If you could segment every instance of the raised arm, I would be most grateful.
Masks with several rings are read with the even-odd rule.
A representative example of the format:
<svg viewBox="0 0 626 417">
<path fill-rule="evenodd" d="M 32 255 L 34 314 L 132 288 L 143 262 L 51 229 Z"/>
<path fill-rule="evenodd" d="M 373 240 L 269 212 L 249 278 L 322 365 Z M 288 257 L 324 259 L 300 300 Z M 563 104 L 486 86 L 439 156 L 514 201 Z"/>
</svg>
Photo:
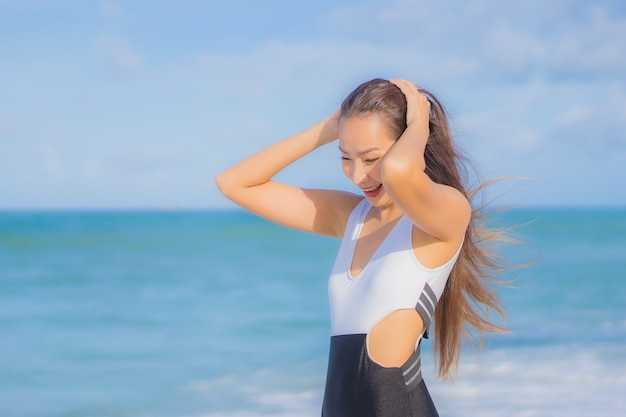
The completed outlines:
<svg viewBox="0 0 626 417">
<path fill-rule="evenodd" d="M 339 119 L 339 111 L 335 111 L 332 115 L 306 130 L 266 148 L 221 173 L 216 179 L 217 186 L 224 195 L 240 206 L 266 219 L 285 226 L 313 233 L 340 237 L 350 212 L 360 198 L 347 192 L 331 190 L 304 189 L 271 180 L 280 171 L 300 158 L 320 147 L 337 139 L 337 134 Z"/>
<path fill-rule="evenodd" d="M 404 80 L 391 80 L 405 95 L 407 102 L 407 128 L 398 140 L 387 153 L 382 163 L 382 179 L 385 189 L 399 208 L 406 214 L 416 226 L 439 241 L 450 243 L 457 248 L 464 236 L 471 214 L 470 204 L 461 192 L 450 186 L 434 182 L 425 172 L 426 164 L 424 154 L 429 135 L 429 125 L 430 103 L 414 84 Z"/>
</svg>

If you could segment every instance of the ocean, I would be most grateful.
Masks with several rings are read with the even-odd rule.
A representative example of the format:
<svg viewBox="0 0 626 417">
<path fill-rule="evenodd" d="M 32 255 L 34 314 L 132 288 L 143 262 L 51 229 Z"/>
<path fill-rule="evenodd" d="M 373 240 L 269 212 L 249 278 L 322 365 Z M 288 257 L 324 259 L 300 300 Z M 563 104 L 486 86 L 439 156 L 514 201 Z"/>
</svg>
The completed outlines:
<svg viewBox="0 0 626 417">
<path fill-rule="evenodd" d="M 327 281 L 340 240 L 284 229 L 242 211 L 42 211 L 0 212 L 0 417 L 319 417 L 325 377 L 329 338 Z M 498 290 L 505 306 L 510 334 L 486 337 L 486 350 L 464 350 L 455 379 L 437 380 L 430 341 L 422 344 L 424 377 L 442 417 L 481 417 L 626 416 L 626 208 L 523 208 L 497 215 L 497 224 L 520 225 L 515 232 L 525 243 L 502 248 L 503 254 L 515 262 L 536 262 L 503 275 L 515 286 Z"/>
</svg>

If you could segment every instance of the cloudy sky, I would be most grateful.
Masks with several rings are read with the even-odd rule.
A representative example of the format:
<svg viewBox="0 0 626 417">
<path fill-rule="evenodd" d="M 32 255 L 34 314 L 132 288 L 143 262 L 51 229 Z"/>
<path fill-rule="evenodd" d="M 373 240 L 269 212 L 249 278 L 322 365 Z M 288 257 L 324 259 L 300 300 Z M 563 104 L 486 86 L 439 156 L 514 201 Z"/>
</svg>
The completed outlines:
<svg viewBox="0 0 626 417">
<path fill-rule="evenodd" d="M 374 77 L 405 77 L 434 92 L 449 109 L 459 145 L 476 160 L 480 175 L 529 177 L 506 182 L 490 191 L 494 194 L 511 190 L 503 200 L 523 205 L 626 205 L 626 4 L 621 0 L 590 1 L 406 0 L 319 0 L 301 3 L 292 0 L 166 1 L 0 0 L 0 208 L 190 208 L 231 207 L 214 187 L 215 174 L 257 149 L 313 124 L 334 110 L 348 92 L 361 82 Z M 289 168 L 280 178 L 299 185 L 353 189 L 348 180 L 342 177 L 337 147 L 330 145 Z"/>
</svg>

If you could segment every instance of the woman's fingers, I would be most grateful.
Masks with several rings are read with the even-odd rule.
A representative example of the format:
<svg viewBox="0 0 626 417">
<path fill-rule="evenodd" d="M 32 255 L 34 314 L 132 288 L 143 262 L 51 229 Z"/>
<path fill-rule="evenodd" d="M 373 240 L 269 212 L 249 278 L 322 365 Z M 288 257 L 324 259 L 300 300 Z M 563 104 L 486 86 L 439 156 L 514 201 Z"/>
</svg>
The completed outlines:
<svg viewBox="0 0 626 417">
<path fill-rule="evenodd" d="M 323 128 L 320 134 L 320 140 L 322 144 L 328 143 L 333 141 L 338 138 L 338 133 L 340 118 L 340 108 L 338 108 L 329 116 L 325 119 Z"/>
<path fill-rule="evenodd" d="M 393 79 L 388 81 L 395 85 L 406 95 L 409 95 L 417 93 L 419 93 L 418 89 L 414 84 L 407 80 L 401 79 Z"/>
<path fill-rule="evenodd" d="M 407 126 L 417 120 L 428 122 L 430 107 L 430 103 L 424 94 L 420 92 L 417 86 L 409 81 L 401 79 L 391 79 L 390 82 L 398 87 L 406 97 L 407 103 Z"/>
</svg>

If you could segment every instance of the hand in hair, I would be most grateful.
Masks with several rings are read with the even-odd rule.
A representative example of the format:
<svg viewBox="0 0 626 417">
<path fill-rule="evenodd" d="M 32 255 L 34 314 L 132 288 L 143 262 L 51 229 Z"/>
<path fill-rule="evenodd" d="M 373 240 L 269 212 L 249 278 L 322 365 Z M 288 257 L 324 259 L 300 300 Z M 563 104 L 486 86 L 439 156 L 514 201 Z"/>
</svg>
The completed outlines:
<svg viewBox="0 0 626 417">
<path fill-rule="evenodd" d="M 419 91 L 418 87 L 409 81 L 401 79 L 393 79 L 389 81 L 398 87 L 402 92 L 404 94 L 407 101 L 407 112 L 406 119 L 407 127 L 415 123 L 422 124 L 427 130 L 428 126 L 430 109 L 430 103 L 426 96 Z"/>
<path fill-rule="evenodd" d="M 332 114 L 322 121 L 323 126 L 319 135 L 319 144 L 321 145 L 326 144 L 332 142 L 338 138 L 338 134 L 340 118 L 341 115 L 340 108 L 337 108 Z"/>
</svg>

